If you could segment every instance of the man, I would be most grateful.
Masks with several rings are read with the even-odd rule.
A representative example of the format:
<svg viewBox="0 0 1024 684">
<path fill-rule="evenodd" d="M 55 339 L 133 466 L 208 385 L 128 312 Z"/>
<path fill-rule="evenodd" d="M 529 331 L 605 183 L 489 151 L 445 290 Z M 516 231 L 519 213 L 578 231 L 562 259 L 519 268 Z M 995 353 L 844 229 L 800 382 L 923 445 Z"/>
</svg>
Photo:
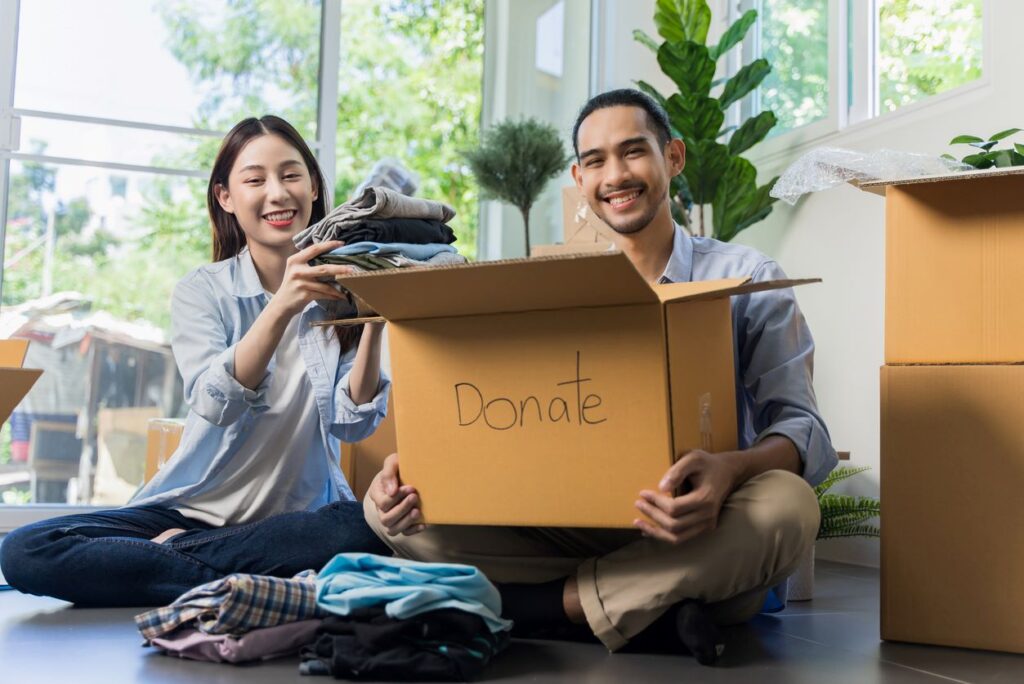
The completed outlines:
<svg viewBox="0 0 1024 684">
<path fill-rule="evenodd" d="M 772 587 L 784 581 L 816 537 L 820 512 L 811 485 L 820 482 L 837 462 L 828 433 L 818 412 L 812 385 L 813 341 L 790 289 L 736 296 L 733 301 L 739 438 L 740 450 L 716 453 L 694 450 L 682 455 L 662 478 L 657 491 L 638 492 L 636 530 L 581 530 L 423 525 L 416 488 L 399 480 L 398 454 L 390 456 L 369 490 L 364 506 L 369 524 L 398 555 L 428 561 L 462 562 L 476 565 L 500 586 L 505 614 L 529 634 L 542 625 L 583 625 L 613 651 L 639 636 L 668 632 L 703 663 L 713 663 L 721 649 L 715 625 L 744 622 L 762 609 Z M 572 176 L 594 212 L 615 231 L 614 242 L 648 281 L 661 283 L 749 276 L 758 281 L 785 278 L 780 266 L 755 250 L 706 238 L 692 238 L 672 222 L 668 197 L 670 179 L 683 170 L 686 148 L 681 140 L 671 138 L 668 117 L 656 102 L 637 90 L 617 90 L 594 97 L 581 110 L 572 134 L 576 158 Z"/>
</svg>

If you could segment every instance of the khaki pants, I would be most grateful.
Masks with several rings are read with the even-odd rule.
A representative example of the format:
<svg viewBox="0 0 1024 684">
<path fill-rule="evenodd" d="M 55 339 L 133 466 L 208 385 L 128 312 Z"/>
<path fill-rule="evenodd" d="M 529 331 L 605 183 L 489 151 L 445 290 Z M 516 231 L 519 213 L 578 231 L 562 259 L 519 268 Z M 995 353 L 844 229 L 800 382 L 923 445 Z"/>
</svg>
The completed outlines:
<svg viewBox="0 0 1024 684">
<path fill-rule="evenodd" d="M 541 583 L 576 574 L 583 611 L 593 632 L 611 652 L 622 647 L 677 602 L 687 598 L 704 600 L 718 624 L 734 624 L 748 620 L 761 609 L 768 589 L 787 578 L 816 537 L 820 515 L 815 494 L 805 481 L 792 473 L 775 470 L 750 479 L 728 498 L 720 514 L 717 528 L 677 546 L 642 537 L 636 530 L 614 530 L 436 525 L 412 536 L 388 536 L 381 526 L 375 505 L 367 495 L 363 503 L 367 522 L 396 555 L 420 561 L 462 563 L 476 566 L 493 582 Z"/>
</svg>

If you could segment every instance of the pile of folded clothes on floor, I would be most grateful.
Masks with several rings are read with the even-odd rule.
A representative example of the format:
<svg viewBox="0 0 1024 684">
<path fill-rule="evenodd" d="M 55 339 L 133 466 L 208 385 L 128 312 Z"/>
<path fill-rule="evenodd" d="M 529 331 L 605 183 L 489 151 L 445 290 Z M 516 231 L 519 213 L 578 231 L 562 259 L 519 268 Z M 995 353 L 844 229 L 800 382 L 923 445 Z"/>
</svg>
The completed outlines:
<svg viewBox="0 0 1024 684">
<path fill-rule="evenodd" d="M 307 675 L 328 675 L 338 679 L 381 679 L 411 681 L 468 681 L 480 674 L 494 656 L 507 646 L 512 623 L 500 618 L 500 598 L 496 588 L 475 568 L 464 565 L 425 563 L 361 553 L 338 554 L 318 573 L 309 570 L 289 579 L 238 573 L 188 591 L 168 606 L 137 615 L 136 623 L 146 643 L 169 655 L 198 660 L 236 663 L 301 654 L 300 673 Z"/>
</svg>

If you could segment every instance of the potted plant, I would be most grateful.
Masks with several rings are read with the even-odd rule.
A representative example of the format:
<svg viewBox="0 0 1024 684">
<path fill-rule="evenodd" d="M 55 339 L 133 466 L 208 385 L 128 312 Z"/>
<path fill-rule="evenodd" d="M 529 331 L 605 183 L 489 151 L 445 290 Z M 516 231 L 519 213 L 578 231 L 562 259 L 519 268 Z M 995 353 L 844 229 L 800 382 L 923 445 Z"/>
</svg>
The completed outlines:
<svg viewBox="0 0 1024 684">
<path fill-rule="evenodd" d="M 1024 166 L 1024 145 L 1015 142 L 1012 148 L 993 149 L 1001 141 L 1023 131 L 1019 128 L 1010 128 L 991 135 L 987 140 L 973 135 L 960 135 L 953 138 L 949 144 L 966 144 L 978 150 L 964 157 L 961 161 L 980 170 L 992 167 Z M 957 160 L 950 154 L 942 154 L 943 159 Z"/>
<path fill-rule="evenodd" d="M 815 487 L 821 513 L 821 521 L 816 540 L 852 537 L 880 537 L 880 527 L 870 521 L 880 517 L 880 501 L 872 497 L 829 494 L 829 490 L 837 483 L 871 469 L 866 466 L 859 467 L 841 466 L 834 469 L 823 482 Z M 813 594 L 814 566 L 814 546 L 812 546 L 789 581 L 788 599 L 796 601 L 812 599 Z"/>
<path fill-rule="evenodd" d="M 755 167 L 740 155 L 765 138 L 776 123 L 776 114 L 766 109 L 737 126 L 724 127 L 726 110 L 758 87 L 772 69 L 766 59 L 760 58 L 741 68 L 732 77 L 714 80 L 718 60 L 740 43 L 757 18 L 756 10 L 749 10 L 726 30 L 717 45 L 707 45 L 707 35 L 711 20 L 711 11 L 706 0 L 657 0 L 655 21 L 662 43 L 640 30 L 634 31 L 634 38 L 655 52 L 660 68 L 674 83 L 679 91 L 666 97 L 641 79 L 636 86 L 653 97 L 666 109 L 675 135 L 683 140 L 687 149 L 687 162 L 682 174 L 673 179 L 671 187 L 672 210 L 675 220 L 693 235 L 707 235 L 705 207 L 711 206 L 711 236 L 727 242 L 743 230 L 768 216 L 776 199 L 768 194 L 778 177 L 757 186 Z"/>
<path fill-rule="evenodd" d="M 529 211 L 548 182 L 564 170 L 571 160 L 555 128 L 532 117 L 522 120 L 504 120 L 482 133 L 480 146 L 474 150 L 464 152 L 463 156 L 480 186 L 483 197 L 504 201 L 518 208 L 523 218 L 525 238 L 526 255 L 530 256 Z"/>
</svg>

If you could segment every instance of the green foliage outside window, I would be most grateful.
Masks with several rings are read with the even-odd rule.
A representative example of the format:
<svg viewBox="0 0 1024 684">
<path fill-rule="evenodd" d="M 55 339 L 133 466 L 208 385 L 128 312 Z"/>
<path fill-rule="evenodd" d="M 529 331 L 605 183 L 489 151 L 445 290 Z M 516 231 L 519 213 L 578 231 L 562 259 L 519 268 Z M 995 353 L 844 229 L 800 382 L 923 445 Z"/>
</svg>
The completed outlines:
<svg viewBox="0 0 1024 684">
<path fill-rule="evenodd" d="M 886 112 L 978 79 L 982 72 L 982 0 L 883 0 L 879 5 L 879 53 L 878 58 L 880 110 Z"/>
</svg>

